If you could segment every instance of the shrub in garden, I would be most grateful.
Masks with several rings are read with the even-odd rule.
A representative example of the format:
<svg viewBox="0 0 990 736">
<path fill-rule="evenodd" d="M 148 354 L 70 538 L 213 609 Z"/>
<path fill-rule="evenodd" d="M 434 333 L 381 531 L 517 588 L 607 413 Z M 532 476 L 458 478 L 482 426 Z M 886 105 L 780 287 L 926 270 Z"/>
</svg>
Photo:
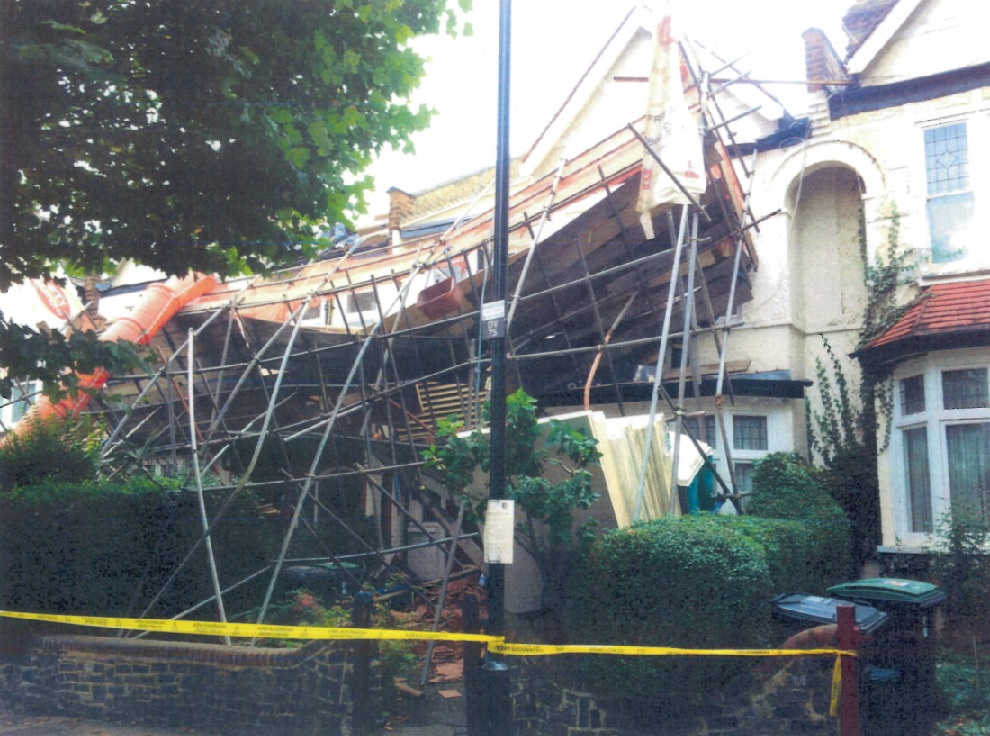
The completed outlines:
<svg viewBox="0 0 990 736">
<path fill-rule="evenodd" d="M 202 534 L 196 493 L 179 489 L 177 482 L 165 483 L 135 477 L 125 482 L 43 483 L 0 493 L 0 607 L 10 610 L 117 616 L 141 613 Z M 225 588 L 265 566 L 270 548 L 268 528 L 256 512 L 257 501 L 245 493 L 234 502 L 215 532 L 214 543 L 221 582 Z M 153 618 L 172 615 L 212 595 L 205 553 L 202 545 L 150 614 Z M 214 491 L 206 494 L 208 512 L 211 518 L 224 500 Z M 208 617 L 216 609 L 205 606 L 200 613 Z M 226 610 L 237 611 L 236 594 Z"/>
<path fill-rule="evenodd" d="M 987 551 L 990 546 L 990 523 L 980 514 L 956 511 L 945 514 L 940 520 L 936 528 L 936 543 L 925 550 L 931 555 L 930 570 L 935 582 L 943 588 L 948 598 L 947 607 L 950 616 L 963 630 L 978 631 L 985 630 L 990 617 L 987 603 L 990 598 L 990 562 Z"/>
<path fill-rule="evenodd" d="M 765 552 L 771 589 L 774 595 L 786 592 L 803 592 L 822 595 L 829 586 L 850 580 L 849 524 L 843 519 L 825 520 L 768 519 L 751 516 L 735 517 L 714 516 L 713 522 L 733 525 L 736 530 L 760 546 Z"/>
<path fill-rule="evenodd" d="M 590 507 L 599 496 L 592 488 L 591 467 L 599 464 L 601 455 L 597 448 L 597 440 L 561 421 L 552 419 L 545 425 L 538 423 L 536 399 L 520 389 L 506 397 L 506 493 L 525 514 L 525 520 L 517 525 L 515 541 L 533 557 L 540 571 L 544 606 L 543 636 L 551 640 L 558 637 L 563 593 L 561 588 L 572 553 L 573 511 Z M 454 493 L 470 500 L 469 490 L 477 471 L 488 472 L 490 468 L 490 438 L 478 428 L 462 437 L 464 422 L 452 418 L 438 421 L 437 442 L 422 452 L 426 467 L 438 471 L 445 486 Z M 552 467 L 560 480 L 554 483 L 546 476 Z M 481 516 L 484 506 L 479 502 L 472 515 Z M 484 419 L 489 420 L 490 406 L 485 404 Z"/>
<path fill-rule="evenodd" d="M 849 524 L 835 506 L 810 504 L 821 517 L 812 520 L 705 515 L 657 520 L 588 540 L 571 572 L 567 585 L 568 640 L 575 643 L 654 645 L 705 649 L 765 647 L 770 642 L 771 599 L 777 594 L 790 591 L 821 592 L 829 585 L 848 579 Z M 602 694 L 638 701 L 647 707 L 672 712 L 702 705 L 713 693 L 742 684 L 751 671 L 751 661 L 728 657 L 597 657 L 586 657 L 580 667 L 589 687 Z M 782 461 L 790 468 L 789 456 Z"/>
<path fill-rule="evenodd" d="M 753 476 L 753 491 L 746 507 L 747 513 L 766 518 L 811 519 L 844 519 L 845 515 L 840 506 L 827 492 L 823 471 L 806 462 L 798 455 L 791 453 L 773 453 L 755 464 Z"/>
<path fill-rule="evenodd" d="M 697 648 L 740 648 L 765 646 L 769 632 L 769 605 L 772 589 L 764 548 L 734 525 L 708 516 L 657 520 L 625 530 L 612 531 L 589 543 L 571 576 L 568 589 L 569 640 L 576 643 L 655 645 Z M 581 668 L 596 692 L 640 701 L 667 711 L 695 705 L 749 671 L 749 664 L 737 658 L 649 657 L 599 657 L 585 657 Z"/>
<path fill-rule="evenodd" d="M 47 481 L 77 482 L 94 479 L 97 473 L 99 443 L 92 424 L 85 421 L 65 421 L 54 419 L 47 421 L 31 421 L 23 435 L 9 433 L 0 447 L 0 491 Z"/>
<path fill-rule="evenodd" d="M 936 676 L 943 714 L 931 733 L 939 736 L 990 736 L 990 687 L 985 666 L 981 661 L 981 655 L 975 647 L 970 653 L 951 653 L 947 650 L 942 652 L 937 663 Z"/>
</svg>

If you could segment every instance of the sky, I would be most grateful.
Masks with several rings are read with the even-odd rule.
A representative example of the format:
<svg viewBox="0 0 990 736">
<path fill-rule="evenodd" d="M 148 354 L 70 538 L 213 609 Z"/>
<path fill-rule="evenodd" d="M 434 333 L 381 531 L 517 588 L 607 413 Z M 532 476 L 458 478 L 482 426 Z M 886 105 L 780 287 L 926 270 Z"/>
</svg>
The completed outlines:
<svg viewBox="0 0 990 736">
<path fill-rule="evenodd" d="M 474 6 L 465 19 L 472 23 L 474 34 L 453 39 L 441 35 L 414 40 L 415 49 L 428 58 L 425 77 L 413 98 L 414 103 L 423 103 L 437 111 L 430 128 L 414 136 L 415 156 L 387 150 L 368 172 L 375 177 L 377 197 L 372 200 L 372 215 L 387 209 L 386 189 L 394 186 L 411 193 L 494 164 L 496 151 L 499 0 L 473 0 Z M 511 9 L 510 152 L 514 157 L 526 151 L 634 3 L 630 0 L 513 0 Z M 686 34 L 701 41 L 725 58 L 734 59 L 746 55 L 737 65 L 755 79 L 798 80 L 804 79 L 804 45 L 800 34 L 809 27 L 822 28 L 838 51 L 844 54 L 846 38 L 841 31 L 841 18 L 855 0 L 678 0 L 679 19 Z M 776 94 L 794 98 L 799 111 L 802 86 L 782 85 L 769 88 Z"/>
</svg>

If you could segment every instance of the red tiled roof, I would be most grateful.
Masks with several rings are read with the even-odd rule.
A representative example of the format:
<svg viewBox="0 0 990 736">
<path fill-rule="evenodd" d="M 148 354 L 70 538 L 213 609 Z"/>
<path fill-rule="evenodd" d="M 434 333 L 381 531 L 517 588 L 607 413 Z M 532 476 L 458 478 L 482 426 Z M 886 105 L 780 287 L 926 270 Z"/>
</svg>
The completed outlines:
<svg viewBox="0 0 990 736">
<path fill-rule="evenodd" d="M 939 337 L 966 332 L 990 331 L 990 279 L 986 280 L 935 284 L 926 288 L 900 319 L 885 332 L 868 343 L 864 349 L 871 350 L 911 339 Z"/>
</svg>

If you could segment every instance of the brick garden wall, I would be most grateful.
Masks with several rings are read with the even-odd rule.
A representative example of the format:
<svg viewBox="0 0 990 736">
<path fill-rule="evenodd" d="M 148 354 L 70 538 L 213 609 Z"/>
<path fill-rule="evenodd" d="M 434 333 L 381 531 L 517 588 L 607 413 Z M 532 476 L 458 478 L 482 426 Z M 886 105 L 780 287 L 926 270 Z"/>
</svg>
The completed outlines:
<svg viewBox="0 0 990 736">
<path fill-rule="evenodd" d="M 147 725 L 186 727 L 222 734 L 334 734 L 354 736 L 365 733 L 382 713 L 380 668 L 370 643 L 312 642 L 296 650 L 80 636 L 52 636 L 37 640 L 34 645 L 0 664 L 0 693 L 8 706 L 29 713 L 70 716 Z"/>
<path fill-rule="evenodd" d="M 373 731 L 382 714 L 381 672 L 370 642 L 313 642 L 297 649 L 254 648 L 81 636 L 47 636 L 0 663 L 0 698 L 6 706 L 34 714 L 63 715 L 146 725 L 192 727 L 207 733 L 362 736 Z M 544 660 L 512 659 L 513 736 L 774 736 L 835 733 L 836 721 L 828 716 L 831 658 L 801 658 L 780 662 L 780 671 L 763 677 L 746 693 L 712 693 L 708 707 L 689 717 L 661 714 L 646 719 L 623 702 L 606 699 L 568 684 Z"/>
<path fill-rule="evenodd" d="M 836 734 L 837 720 L 828 716 L 831 687 L 831 666 L 834 661 L 829 658 L 797 658 L 782 665 L 778 672 L 761 680 L 749 692 L 733 694 L 713 692 L 708 707 L 688 717 L 658 713 L 650 717 L 632 712 L 627 703 L 600 698 L 592 693 L 559 684 L 536 662 L 513 667 L 513 736 L 792 736 L 796 734 Z"/>
</svg>

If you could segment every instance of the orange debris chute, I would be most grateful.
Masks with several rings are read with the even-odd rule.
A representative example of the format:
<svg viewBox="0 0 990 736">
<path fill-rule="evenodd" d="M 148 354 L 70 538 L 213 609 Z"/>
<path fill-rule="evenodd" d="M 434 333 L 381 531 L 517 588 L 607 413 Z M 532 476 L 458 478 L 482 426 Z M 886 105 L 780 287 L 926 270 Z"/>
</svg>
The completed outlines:
<svg viewBox="0 0 990 736">
<path fill-rule="evenodd" d="M 147 345 L 164 326 L 187 304 L 215 288 L 218 282 L 215 276 L 190 275 L 182 278 L 172 277 L 168 281 L 149 285 L 129 316 L 117 318 L 100 337 L 101 341 L 125 341 L 140 345 Z M 79 389 L 73 396 L 66 396 L 54 403 L 44 396 L 25 414 L 12 431 L 16 435 L 22 435 L 33 422 L 45 420 L 53 416 L 63 419 L 76 416 L 87 407 L 91 396 L 90 391 L 104 387 L 111 375 L 109 371 L 100 367 L 91 374 L 78 376 Z"/>
</svg>

